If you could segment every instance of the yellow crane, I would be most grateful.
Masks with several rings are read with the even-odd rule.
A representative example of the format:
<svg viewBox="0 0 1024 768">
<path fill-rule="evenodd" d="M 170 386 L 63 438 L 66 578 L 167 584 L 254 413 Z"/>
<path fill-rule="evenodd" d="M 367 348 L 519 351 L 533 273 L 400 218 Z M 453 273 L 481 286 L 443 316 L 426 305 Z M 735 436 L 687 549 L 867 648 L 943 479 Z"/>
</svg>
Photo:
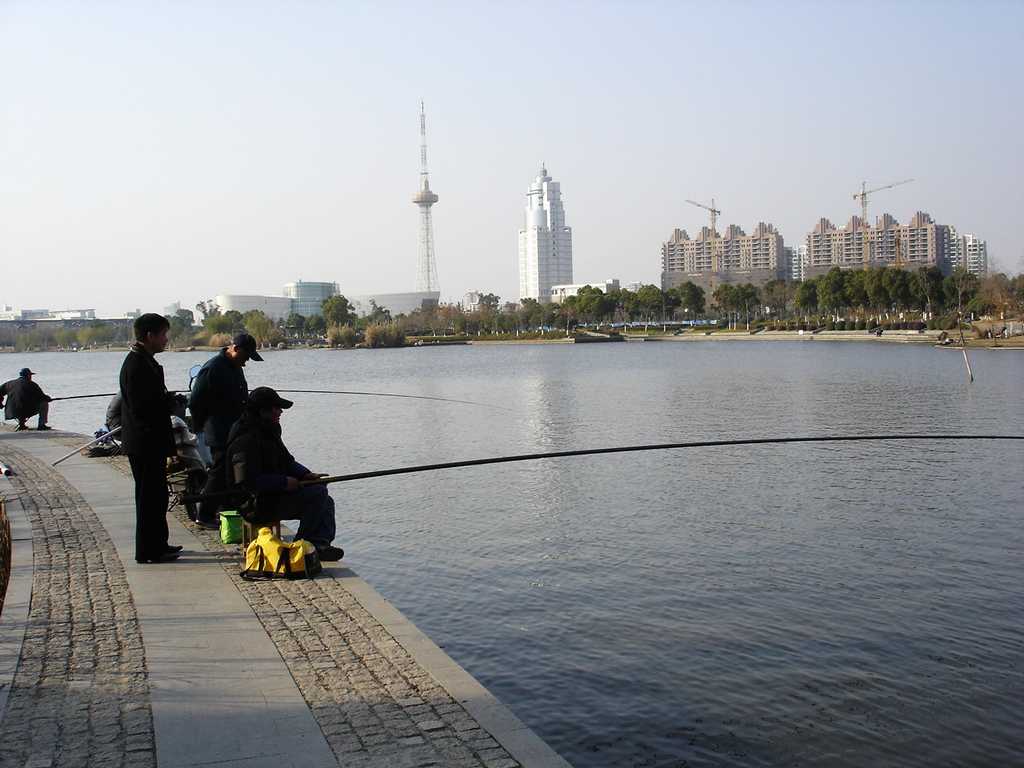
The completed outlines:
<svg viewBox="0 0 1024 768">
<path fill-rule="evenodd" d="M 685 202 L 704 209 L 710 212 L 710 223 L 712 235 L 717 233 L 716 227 L 717 216 L 721 214 L 721 211 L 715 207 L 715 200 L 712 198 L 710 206 L 688 199 Z"/>
<path fill-rule="evenodd" d="M 722 212 L 715 207 L 715 200 L 712 198 L 710 206 L 688 199 L 685 202 L 704 209 L 710 212 L 710 228 L 711 226 L 710 238 L 703 244 L 710 250 L 711 266 L 713 272 L 718 272 L 720 268 L 719 243 L 715 240 L 717 233 L 716 226 L 717 218 Z"/>
<path fill-rule="evenodd" d="M 868 190 L 866 186 L 866 181 L 862 181 L 862 188 L 860 192 L 853 194 L 853 199 L 860 201 L 862 210 L 861 225 L 864 235 L 863 240 L 864 262 L 864 267 L 867 268 L 870 261 L 870 254 L 868 233 L 870 226 L 868 219 L 868 199 L 870 194 L 892 188 L 912 182 L 915 179 L 906 179 Z"/>
</svg>

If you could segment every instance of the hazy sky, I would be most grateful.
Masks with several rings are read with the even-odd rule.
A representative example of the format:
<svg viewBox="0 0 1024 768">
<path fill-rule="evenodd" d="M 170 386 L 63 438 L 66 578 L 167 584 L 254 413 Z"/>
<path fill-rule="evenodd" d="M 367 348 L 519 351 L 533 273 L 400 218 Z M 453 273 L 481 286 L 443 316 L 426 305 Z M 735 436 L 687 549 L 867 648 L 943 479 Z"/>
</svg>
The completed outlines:
<svg viewBox="0 0 1024 768">
<path fill-rule="evenodd" d="M 450 3 L 0 2 L 0 303 L 22 307 L 93 307 L 110 316 L 223 293 L 277 293 L 290 279 L 336 280 L 346 294 L 414 289 L 417 247 L 418 102 L 427 104 L 437 257 L 443 298 L 457 300 L 470 288 L 517 298 L 517 234 L 527 189 L 542 159 L 562 186 L 568 224 L 573 227 L 575 279 L 658 282 L 661 244 L 677 226 L 695 232 L 707 218 L 683 199 L 715 200 L 723 211 L 720 224 L 737 223 L 748 231 L 761 219 L 778 225 L 788 244 L 799 244 L 821 215 L 840 225 L 859 209 L 851 197 L 863 178 L 874 185 L 914 176 L 916 183 L 876 195 L 869 213 L 890 212 L 904 222 L 918 209 L 988 240 L 990 255 L 1002 269 L 1023 270 L 1024 152 L 1024 2 L 814 3 L 494 2 Z"/>
</svg>

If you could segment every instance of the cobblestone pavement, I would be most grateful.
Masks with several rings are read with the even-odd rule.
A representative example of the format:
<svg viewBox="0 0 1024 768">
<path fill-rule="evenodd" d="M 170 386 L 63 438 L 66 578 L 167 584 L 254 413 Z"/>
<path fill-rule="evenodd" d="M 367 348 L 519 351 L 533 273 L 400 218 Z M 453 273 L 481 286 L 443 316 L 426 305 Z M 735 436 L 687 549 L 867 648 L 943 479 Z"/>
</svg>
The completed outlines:
<svg viewBox="0 0 1024 768">
<path fill-rule="evenodd" d="M 17 468 L 17 475 L 9 478 L 32 525 L 34 564 L 31 607 L 20 660 L 12 686 L 0 736 L 0 768 L 82 768 L 87 766 L 147 768 L 157 763 L 143 640 L 124 570 L 112 542 L 93 510 L 52 468 L 6 442 L 0 445 L 0 456 Z"/>
<path fill-rule="evenodd" d="M 326 574 L 312 580 L 245 581 L 239 577 L 240 559 L 238 545 L 222 545 L 216 532 L 194 529 L 206 548 L 223 554 L 223 565 L 268 632 L 343 768 L 400 768 L 422 766 L 517 768 L 521 765 L 470 716 L 357 601 L 340 582 Z M 185 526 L 190 525 L 185 511 L 177 508 L 173 511 Z"/>
<path fill-rule="evenodd" d="M 425 671 L 341 583 L 326 573 L 313 580 L 245 581 L 239 576 L 240 558 L 237 545 L 222 545 L 217 532 L 192 528 L 183 508 L 173 508 L 171 512 L 200 539 L 207 550 L 219 554 L 223 567 L 259 619 L 281 655 L 338 761 L 345 768 L 414 768 L 420 766 L 450 766 L 454 768 L 520 768 L 520 764 L 466 712 L 430 674 Z M 129 477 L 131 473 L 125 458 L 102 459 Z M 152 748 L 152 729 L 147 737 Z"/>
</svg>

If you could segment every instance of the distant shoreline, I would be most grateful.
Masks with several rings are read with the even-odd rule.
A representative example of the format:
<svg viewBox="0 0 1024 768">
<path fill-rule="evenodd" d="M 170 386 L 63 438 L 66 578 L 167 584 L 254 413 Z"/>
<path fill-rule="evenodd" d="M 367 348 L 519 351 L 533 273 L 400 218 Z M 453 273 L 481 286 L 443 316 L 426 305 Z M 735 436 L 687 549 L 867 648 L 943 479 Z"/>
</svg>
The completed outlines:
<svg viewBox="0 0 1024 768">
<path fill-rule="evenodd" d="M 941 345 L 939 341 L 940 331 L 886 331 L 879 337 L 864 331 L 822 331 L 817 333 L 793 331 L 767 331 L 757 332 L 716 330 L 709 333 L 693 332 L 677 335 L 670 333 L 644 334 L 622 334 L 627 343 L 648 342 L 721 342 L 754 341 L 847 342 L 928 345 L 938 348 L 960 350 L 960 344 Z M 536 345 L 572 345 L 572 338 L 513 338 L 506 339 L 466 339 L 461 346 Z M 1005 339 L 966 338 L 967 349 L 989 349 L 1024 350 L 1024 335 Z M 21 352 L 28 354 L 43 352 L 77 353 L 108 352 L 127 352 L 129 347 L 111 347 L 76 350 L 33 350 Z M 346 351 L 359 351 L 359 349 L 322 346 L 291 346 L 281 350 L 266 348 L 268 352 L 301 350 Z M 221 347 L 194 346 L 166 350 L 166 353 L 217 352 Z M 422 345 L 407 344 L 407 348 L 424 348 L 456 345 L 426 343 Z M 16 350 L 5 347 L 0 353 L 15 354 Z M 443 342 L 445 337 L 437 337 L 438 342 Z"/>
</svg>

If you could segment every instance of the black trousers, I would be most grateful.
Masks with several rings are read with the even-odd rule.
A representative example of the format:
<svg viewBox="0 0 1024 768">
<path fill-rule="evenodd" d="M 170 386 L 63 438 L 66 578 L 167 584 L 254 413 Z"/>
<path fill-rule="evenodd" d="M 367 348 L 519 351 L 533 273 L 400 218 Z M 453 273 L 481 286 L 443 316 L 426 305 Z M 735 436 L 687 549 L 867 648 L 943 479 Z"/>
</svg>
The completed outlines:
<svg viewBox="0 0 1024 768">
<path fill-rule="evenodd" d="M 225 463 L 226 449 L 222 447 L 211 447 L 212 463 L 208 471 L 206 483 L 202 493 L 209 494 L 221 492 L 227 489 Z M 220 510 L 223 503 L 223 499 L 211 499 L 200 503 L 198 509 L 199 518 L 208 521 L 215 519 Z"/>
<path fill-rule="evenodd" d="M 165 553 L 168 545 L 168 527 L 167 523 L 168 493 L 166 473 L 166 456 L 150 454 L 128 455 L 135 484 L 136 528 L 135 545 L 135 557 L 137 561 L 159 558 Z"/>
</svg>

